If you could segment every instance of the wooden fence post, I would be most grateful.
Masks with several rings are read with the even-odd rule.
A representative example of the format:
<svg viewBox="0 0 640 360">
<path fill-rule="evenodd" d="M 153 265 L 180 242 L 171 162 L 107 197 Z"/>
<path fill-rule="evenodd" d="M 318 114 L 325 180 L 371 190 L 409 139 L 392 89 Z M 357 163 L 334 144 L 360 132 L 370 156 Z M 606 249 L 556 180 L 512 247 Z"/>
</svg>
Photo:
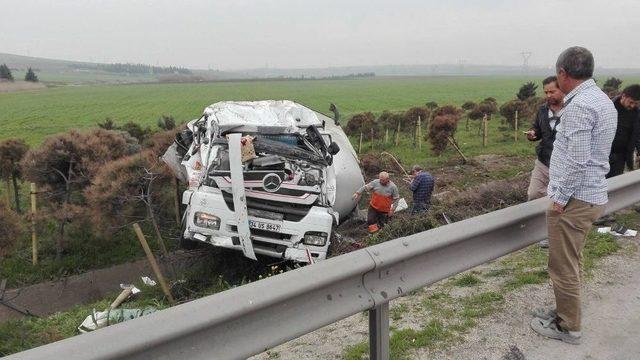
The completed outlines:
<svg viewBox="0 0 640 360">
<path fill-rule="evenodd" d="M 5 193 L 6 199 L 7 207 L 10 208 L 12 203 L 10 194 L 11 192 L 10 177 L 7 177 L 6 180 L 6 195 Z"/>
<path fill-rule="evenodd" d="M 171 303 L 174 304 L 175 300 L 172 295 L 164 277 L 149 246 L 143 233 L 140 227 L 137 223 L 134 223 L 133 226 L 137 236 L 141 244 L 149 262 L 160 284 L 163 291 Z"/>
<path fill-rule="evenodd" d="M 176 222 L 179 227 L 181 224 L 180 197 L 179 183 L 177 178 L 173 177 L 174 189 L 174 202 L 175 212 Z"/>
<path fill-rule="evenodd" d="M 518 142 L 518 110 L 515 111 L 514 126 L 514 141 Z"/>
<path fill-rule="evenodd" d="M 422 148 L 422 143 L 421 124 L 421 118 L 422 117 L 418 116 L 417 123 L 417 132 L 416 130 L 417 137 L 417 141 L 419 150 L 423 149 Z"/>
<path fill-rule="evenodd" d="M 374 147 L 374 131 L 373 126 L 370 131 L 371 135 L 371 142 L 370 147 L 373 151 Z"/>
<path fill-rule="evenodd" d="M 31 233 L 32 243 L 32 264 L 37 266 L 38 262 L 38 249 L 36 229 L 36 222 L 35 218 L 36 214 L 36 184 L 31 182 L 30 186 L 31 208 L 31 227 L 32 235 Z"/>
<path fill-rule="evenodd" d="M 389 133 L 389 129 L 387 128 L 385 128 L 385 132 L 384 143 L 386 146 L 388 143 Z"/>
<path fill-rule="evenodd" d="M 399 139 L 401 128 L 401 122 L 398 120 L 397 130 L 395 135 L 394 144 L 397 147 L 399 144 Z"/>
<path fill-rule="evenodd" d="M 363 133 L 361 131 L 360 134 L 358 149 L 358 154 L 361 154 L 362 148 L 363 137 Z"/>
<path fill-rule="evenodd" d="M 485 148 L 488 144 L 488 118 L 486 114 L 483 117 L 482 121 L 483 129 L 483 145 Z"/>
</svg>

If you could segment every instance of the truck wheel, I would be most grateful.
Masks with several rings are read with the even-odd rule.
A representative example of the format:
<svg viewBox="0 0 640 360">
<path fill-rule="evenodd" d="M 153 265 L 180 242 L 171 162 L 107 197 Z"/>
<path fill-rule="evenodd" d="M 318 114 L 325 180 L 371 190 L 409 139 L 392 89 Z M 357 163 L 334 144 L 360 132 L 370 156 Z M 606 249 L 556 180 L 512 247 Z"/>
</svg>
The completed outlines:
<svg viewBox="0 0 640 360">
<path fill-rule="evenodd" d="M 200 243 L 199 241 L 194 241 L 190 239 L 185 238 L 184 235 L 186 228 L 185 220 L 183 220 L 181 228 L 181 230 L 179 238 L 179 242 L 180 248 L 181 248 L 185 250 L 193 250 L 199 247 Z"/>
<path fill-rule="evenodd" d="M 327 250 L 326 258 L 329 258 L 333 256 L 337 247 L 338 247 L 341 237 L 336 231 L 336 227 L 334 226 L 331 233 L 330 239 L 330 243 Z"/>
<path fill-rule="evenodd" d="M 179 243 L 180 247 L 185 250 L 193 250 L 199 247 L 199 245 L 200 245 L 198 241 L 192 241 L 194 240 L 184 238 L 183 234 L 180 235 Z"/>
</svg>

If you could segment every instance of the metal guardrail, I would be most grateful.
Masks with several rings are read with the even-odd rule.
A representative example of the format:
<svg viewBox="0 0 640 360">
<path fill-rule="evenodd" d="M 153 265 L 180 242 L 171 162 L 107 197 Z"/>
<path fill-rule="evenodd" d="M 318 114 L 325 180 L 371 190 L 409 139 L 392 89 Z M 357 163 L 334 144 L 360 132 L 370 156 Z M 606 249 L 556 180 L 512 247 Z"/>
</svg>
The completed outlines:
<svg viewBox="0 0 640 360">
<path fill-rule="evenodd" d="M 370 343 L 372 359 L 388 359 L 388 303 L 397 297 L 528 246 L 547 237 L 545 211 L 549 200 L 539 199 L 363 249 L 302 268 L 203 298 L 140 318 L 9 356 L 8 359 L 219 359 L 236 359 L 251 356 L 364 310 L 370 311 Z M 640 201 L 640 170 L 611 179 L 607 213 L 622 209 Z"/>
</svg>

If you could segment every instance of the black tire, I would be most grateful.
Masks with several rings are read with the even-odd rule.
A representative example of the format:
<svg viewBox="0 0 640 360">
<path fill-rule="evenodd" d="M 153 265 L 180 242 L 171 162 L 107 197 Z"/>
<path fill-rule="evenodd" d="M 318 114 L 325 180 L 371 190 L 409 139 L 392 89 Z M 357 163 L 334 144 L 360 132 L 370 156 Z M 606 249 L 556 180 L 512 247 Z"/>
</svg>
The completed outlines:
<svg viewBox="0 0 640 360">
<path fill-rule="evenodd" d="M 329 241 L 330 241 L 329 245 L 327 249 L 326 258 L 327 259 L 333 256 L 336 248 L 337 248 L 338 244 L 340 241 L 340 237 L 336 232 L 336 228 L 335 224 L 332 228 L 332 230 L 331 235 Z"/>
<path fill-rule="evenodd" d="M 179 243 L 181 248 L 185 250 L 192 250 L 196 249 L 200 247 L 200 242 L 198 241 L 194 241 L 190 239 L 187 239 L 181 234 L 179 239 L 180 243 Z"/>
<path fill-rule="evenodd" d="M 200 242 L 185 238 L 184 235 L 186 229 L 186 225 L 185 223 L 186 219 L 184 219 L 182 223 L 179 239 L 179 247 L 185 250 L 192 250 L 196 249 L 200 247 Z"/>
</svg>

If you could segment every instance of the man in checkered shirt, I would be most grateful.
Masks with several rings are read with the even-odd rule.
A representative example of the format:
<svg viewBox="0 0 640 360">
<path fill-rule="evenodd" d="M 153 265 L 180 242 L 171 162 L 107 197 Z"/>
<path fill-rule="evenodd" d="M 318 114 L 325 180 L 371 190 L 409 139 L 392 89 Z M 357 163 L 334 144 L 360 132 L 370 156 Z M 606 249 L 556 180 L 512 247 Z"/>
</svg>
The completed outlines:
<svg viewBox="0 0 640 360">
<path fill-rule="evenodd" d="M 594 221 L 602 215 L 608 200 L 606 175 L 609 171 L 609 155 L 617 124 L 617 111 L 608 96 L 599 89 L 592 78 L 594 66 L 593 56 L 586 48 L 572 47 L 563 52 L 557 60 L 556 67 L 559 87 L 566 95 L 564 99 L 565 105 L 558 128 L 550 162 L 548 196 L 552 201 L 547 213 L 547 220 L 549 240 L 549 257 L 548 268 L 554 291 L 556 303 L 556 309 L 537 309 L 530 326 L 539 334 L 573 344 L 581 343 L 580 260 L 586 237 Z"/>
</svg>

